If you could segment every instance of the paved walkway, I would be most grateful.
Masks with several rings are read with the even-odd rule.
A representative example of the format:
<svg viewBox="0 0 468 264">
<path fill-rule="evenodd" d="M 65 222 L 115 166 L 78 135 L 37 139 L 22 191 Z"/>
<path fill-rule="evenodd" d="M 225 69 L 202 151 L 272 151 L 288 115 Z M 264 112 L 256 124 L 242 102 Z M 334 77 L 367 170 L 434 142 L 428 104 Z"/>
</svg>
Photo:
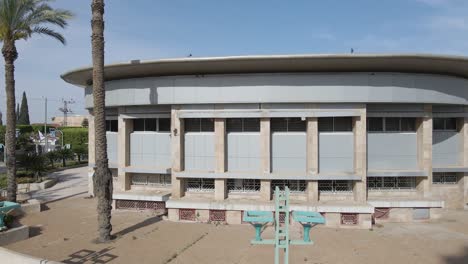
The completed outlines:
<svg viewBox="0 0 468 264">
<path fill-rule="evenodd" d="M 58 182 L 52 187 L 44 190 L 35 191 L 31 193 L 33 199 L 37 199 L 43 202 L 49 202 L 58 200 L 74 196 L 87 196 L 88 181 L 87 170 L 87 166 L 84 167 L 74 168 L 52 173 L 48 177 L 57 179 Z"/>
</svg>

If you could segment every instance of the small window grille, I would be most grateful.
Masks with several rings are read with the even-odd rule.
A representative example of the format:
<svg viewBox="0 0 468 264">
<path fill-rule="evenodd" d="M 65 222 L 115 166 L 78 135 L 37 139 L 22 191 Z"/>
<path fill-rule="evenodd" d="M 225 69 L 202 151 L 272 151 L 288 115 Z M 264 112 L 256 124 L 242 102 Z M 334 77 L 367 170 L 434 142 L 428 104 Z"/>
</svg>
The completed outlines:
<svg viewBox="0 0 468 264">
<path fill-rule="evenodd" d="M 374 217 L 376 219 L 388 219 L 389 217 L 390 212 L 390 208 L 375 208 Z"/>
<path fill-rule="evenodd" d="M 131 180 L 132 185 L 156 186 L 160 186 L 162 187 L 167 186 L 171 186 L 171 175 L 169 174 L 133 174 L 132 177 L 132 182 Z"/>
<path fill-rule="evenodd" d="M 367 185 L 369 190 L 408 190 L 415 189 L 416 187 L 416 178 L 414 177 L 368 177 L 367 181 Z"/>
<path fill-rule="evenodd" d="M 260 180 L 256 179 L 228 179 L 227 182 L 228 193 L 248 193 L 259 192 L 260 190 Z"/>
<path fill-rule="evenodd" d="M 195 221 L 196 219 L 195 209 L 179 209 L 179 220 L 191 221 Z"/>
<path fill-rule="evenodd" d="M 260 130 L 260 119 L 256 118 L 243 118 L 245 119 L 239 118 L 231 118 L 226 120 L 226 129 L 228 133 L 231 132 L 259 132 Z"/>
<path fill-rule="evenodd" d="M 214 179 L 196 178 L 188 178 L 186 181 L 186 190 L 189 192 L 214 192 Z"/>
<path fill-rule="evenodd" d="M 301 119 L 302 118 L 272 118 L 271 121 L 271 131 L 274 132 L 305 132 L 306 130 L 307 124 L 306 126 L 306 121 Z"/>
<path fill-rule="evenodd" d="M 286 213 L 284 212 L 280 212 L 279 217 L 279 222 L 280 224 L 284 224 L 286 221 Z M 276 221 L 276 212 L 273 212 L 273 217 Z M 291 222 L 291 218 L 290 216 L 290 220 Z"/>
<path fill-rule="evenodd" d="M 319 118 L 318 121 L 318 128 L 320 132 L 348 132 L 352 131 L 353 126 L 351 117 L 326 117 L 324 118 Z"/>
<path fill-rule="evenodd" d="M 213 119 L 205 118 L 188 118 L 187 120 L 186 118 L 184 122 L 185 126 L 185 132 L 214 132 L 214 121 Z"/>
<path fill-rule="evenodd" d="M 381 118 L 371 117 L 367 119 L 367 128 L 369 132 L 380 132 L 384 131 L 383 124 L 383 118 Z"/>
<path fill-rule="evenodd" d="M 291 193 L 304 193 L 306 190 L 306 184 L 305 180 L 272 180 L 271 183 L 271 190 L 273 194 L 277 186 L 278 186 L 280 190 L 284 190 L 286 185 L 287 186 L 288 186 Z"/>
<path fill-rule="evenodd" d="M 456 173 L 433 173 L 433 184 L 457 184 L 458 180 Z"/>
<path fill-rule="evenodd" d="M 164 210 L 166 209 L 165 204 L 165 202 L 155 201 L 144 201 L 124 200 L 116 200 L 116 209 L 132 209 L 143 210 L 147 209 L 156 210 Z"/>
<path fill-rule="evenodd" d="M 118 120 L 106 120 L 106 131 L 109 132 L 118 132 Z"/>
<path fill-rule="evenodd" d="M 434 118 L 433 121 L 433 130 L 436 131 L 457 131 L 457 119 L 455 118 Z"/>
<path fill-rule="evenodd" d="M 212 222 L 225 222 L 226 220 L 226 211 L 224 210 L 209 210 L 209 221 Z"/>
<path fill-rule="evenodd" d="M 357 225 L 358 223 L 358 214 L 356 213 L 341 213 L 341 224 L 344 225 Z"/>
<path fill-rule="evenodd" d="M 322 193 L 352 193 L 353 191 L 352 185 L 352 181 L 342 180 L 329 180 L 325 181 L 319 181 L 318 184 L 319 192 Z"/>
</svg>

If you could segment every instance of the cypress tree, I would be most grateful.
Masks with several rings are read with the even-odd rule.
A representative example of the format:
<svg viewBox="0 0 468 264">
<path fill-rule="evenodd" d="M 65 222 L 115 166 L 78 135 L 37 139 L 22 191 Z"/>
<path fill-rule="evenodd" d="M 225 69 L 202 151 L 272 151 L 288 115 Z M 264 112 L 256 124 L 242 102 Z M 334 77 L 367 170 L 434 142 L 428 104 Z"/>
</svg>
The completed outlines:
<svg viewBox="0 0 468 264">
<path fill-rule="evenodd" d="M 26 94 L 27 93 L 23 92 L 22 100 L 21 104 L 19 117 L 18 120 L 18 124 L 21 125 L 30 125 L 29 112 L 27 99 Z"/>
</svg>

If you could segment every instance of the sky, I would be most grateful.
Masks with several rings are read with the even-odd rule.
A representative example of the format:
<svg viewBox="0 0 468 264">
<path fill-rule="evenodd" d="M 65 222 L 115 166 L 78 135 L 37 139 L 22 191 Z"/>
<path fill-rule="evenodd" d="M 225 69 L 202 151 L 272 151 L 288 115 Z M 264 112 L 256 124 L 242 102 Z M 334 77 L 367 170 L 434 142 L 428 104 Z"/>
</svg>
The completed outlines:
<svg viewBox="0 0 468 264">
<path fill-rule="evenodd" d="M 193 0 L 107 0 L 105 10 L 105 62 L 110 63 L 129 61 L 134 59 L 149 60 L 164 58 L 186 57 L 191 53 L 193 57 L 280 54 L 348 53 L 352 47 L 355 53 L 430 53 L 468 56 L 468 1 L 464 0 L 335 0 L 321 1 L 299 0 L 284 1 L 276 0 L 205 0 L 201 1 Z M 80 67 L 91 65 L 91 17 L 90 0 L 57 0 L 51 5 L 72 11 L 75 15 L 63 33 L 68 41 L 65 46 L 55 40 L 40 35 L 17 43 L 19 57 L 16 63 L 16 99 L 20 102 L 23 91 L 27 92 L 31 122 L 45 122 L 44 97 L 48 98 L 48 119 L 63 114 L 58 110 L 62 105 L 62 99 L 75 101 L 70 106 L 74 114 L 86 114 L 83 89 L 66 83 L 59 77 L 62 73 Z M 3 121 L 5 122 L 5 108 L 4 69 L 0 66 L 0 109 L 4 114 Z"/>
</svg>

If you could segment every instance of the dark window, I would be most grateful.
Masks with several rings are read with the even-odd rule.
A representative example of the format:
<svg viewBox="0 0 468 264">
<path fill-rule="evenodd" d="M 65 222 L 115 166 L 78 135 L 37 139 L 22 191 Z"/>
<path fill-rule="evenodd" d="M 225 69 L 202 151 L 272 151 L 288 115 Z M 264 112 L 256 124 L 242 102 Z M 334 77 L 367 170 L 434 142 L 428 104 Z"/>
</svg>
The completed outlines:
<svg viewBox="0 0 468 264">
<path fill-rule="evenodd" d="M 243 119 L 239 118 L 229 118 L 231 119 L 226 119 L 226 128 L 227 132 L 259 132 L 260 130 L 260 120 L 257 118 L 247 118 Z"/>
<path fill-rule="evenodd" d="M 371 117 L 372 118 L 368 118 L 367 123 L 368 121 L 367 127 L 368 125 L 368 131 L 375 132 L 381 132 L 384 130 L 383 127 L 383 118 L 379 118 Z"/>
<path fill-rule="evenodd" d="M 301 119 L 302 118 L 289 118 L 288 121 L 288 132 L 305 132 L 306 130 L 306 121 Z"/>
<path fill-rule="evenodd" d="M 158 121 L 158 127 L 160 132 L 170 132 L 170 126 L 171 128 L 170 119 L 168 118 L 159 118 Z"/>
<path fill-rule="evenodd" d="M 149 118 L 147 119 L 145 119 L 145 131 L 157 131 L 157 119 Z"/>
<path fill-rule="evenodd" d="M 401 131 L 406 132 L 415 132 L 416 130 L 416 119 L 414 118 L 401 118 Z"/>
<path fill-rule="evenodd" d="M 272 118 L 270 122 L 271 130 L 273 132 L 286 132 L 287 130 L 287 118 Z"/>
<path fill-rule="evenodd" d="M 318 121 L 318 130 L 322 132 L 332 132 L 333 130 L 333 118 L 331 117 L 327 117 L 325 118 L 319 118 Z"/>
<path fill-rule="evenodd" d="M 198 118 L 188 118 L 190 119 L 185 119 L 185 131 L 188 132 L 213 132 L 214 130 L 214 123 L 213 119 L 209 119 L 205 118 L 202 119 Z"/>
<path fill-rule="evenodd" d="M 457 119 L 455 118 L 434 118 L 433 121 L 433 130 L 439 130 L 444 131 L 442 130 L 451 131 L 456 131 L 457 129 Z"/>
<path fill-rule="evenodd" d="M 318 121 L 318 130 L 321 132 L 345 132 L 352 131 L 352 118 L 350 117 L 325 117 L 323 118 L 319 118 Z"/>
<path fill-rule="evenodd" d="M 227 132 L 242 132 L 242 119 L 240 118 L 231 118 L 226 120 L 226 128 Z"/>
<path fill-rule="evenodd" d="M 445 129 L 445 125 L 444 118 L 434 118 L 433 121 L 433 130 L 443 130 Z"/>
<path fill-rule="evenodd" d="M 445 120 L 445 129 L 448 130 L 457 130 L 457 122 L 456 118 L 448 118 L 446 119 Z"/>
<path fill-rule="evenodd" d="M 134 119 L 133 122 L 133 131 L 145 131 L 145 120 L 143 119 Z"/>
<path fill-rule="evenodd" d="M 202 120 L 201 118 L 201 132 L 214 132 L 214 120 L 212 119 L 203 118 Z"/>
<path fill-rule="evenodd" d="M 392 132 L 396 132 L 400 131 L 400 118 L 385 118 L 385 131 Z"/>
<path fill-rule="evenodd" d="M 457 174 L 455 173 L 433 173 L 433 184 L 457 184 L 458 180 Z"/>
<path fill-rule="evenodd" d="M 106 131 L 109 132 L 118 132 L 118 120 L 106 120 Z"/>
</svg>

